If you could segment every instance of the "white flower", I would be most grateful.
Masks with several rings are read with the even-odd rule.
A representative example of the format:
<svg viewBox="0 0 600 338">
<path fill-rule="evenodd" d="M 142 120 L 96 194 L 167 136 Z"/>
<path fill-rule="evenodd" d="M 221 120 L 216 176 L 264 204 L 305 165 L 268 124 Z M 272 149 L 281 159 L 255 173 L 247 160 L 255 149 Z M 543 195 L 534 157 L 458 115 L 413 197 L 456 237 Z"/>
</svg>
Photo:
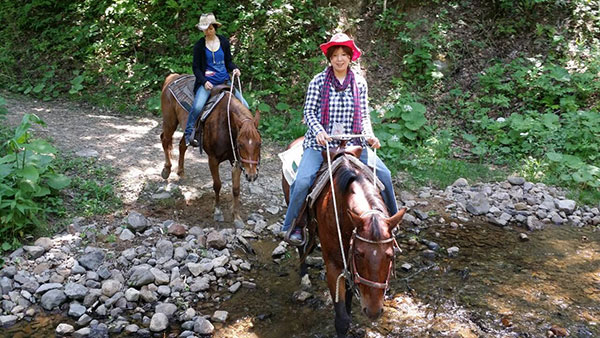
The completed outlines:
<svg viewBox="0 0 600 338">
<path fill-rule="evenodd" d="M 500 117 L 495 121 L 500 122 L 505 122 L 506 121 L 505 118 L 501 117 Z"/>
<path fill-rule="evenodd" d="M 527 132 L 523 133 L 520 133 L 520 136 L 524 137 L 528 136 L 529 133 Z"/>
<path fill-rule="evenodd" d="M 407 104 L 405 105 L 403 105 L 403 109 L 408 112 L 412 111 L 413 107 Z"/>
<path fill-rule="evenodd" d="M 390 138 L 390 140 L 395 142 L 399 141 L 399 137 L 395 134 Z"/>
</svg>

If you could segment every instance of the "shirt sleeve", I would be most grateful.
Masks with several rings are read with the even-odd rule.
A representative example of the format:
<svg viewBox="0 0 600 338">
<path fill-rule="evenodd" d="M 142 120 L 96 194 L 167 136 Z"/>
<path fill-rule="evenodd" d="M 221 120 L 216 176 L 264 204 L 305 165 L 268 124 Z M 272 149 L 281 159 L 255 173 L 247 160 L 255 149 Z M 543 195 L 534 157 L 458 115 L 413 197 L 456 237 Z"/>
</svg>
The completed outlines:
<svg viewBox="0 0 600 338">
<path fill-rule="evenodd" d="M 314 136 L 320 132 L 325 130 L 324 129 L 320 122 L 320 89 L 322 85 L 319 74 L 313 78 L 313 79 L 309 84 L 306 95 L 303 113 L 304 119 Z"/>
<path fill-rule="evenodd" d="M 366 81 L 363 79 L 358 85 L 359 89 L 360 105 L 362 117 L 362 121 L 363 133 L 366 137 L 374 137 L 374 134 L 370 118 L 370 110 L 368 104 L 368 87 Z"/>
<path fill-rule="evenodd" d="M 193 54 L 193 62 L 192 69 L 197 81 L 200 85 L 204 85 L 206 81 L 204 74 L 206 68 L 203 64 L 204 52 L 204 46 L 205 46 L 203 38 L 194 45 Z"/>
</svg>

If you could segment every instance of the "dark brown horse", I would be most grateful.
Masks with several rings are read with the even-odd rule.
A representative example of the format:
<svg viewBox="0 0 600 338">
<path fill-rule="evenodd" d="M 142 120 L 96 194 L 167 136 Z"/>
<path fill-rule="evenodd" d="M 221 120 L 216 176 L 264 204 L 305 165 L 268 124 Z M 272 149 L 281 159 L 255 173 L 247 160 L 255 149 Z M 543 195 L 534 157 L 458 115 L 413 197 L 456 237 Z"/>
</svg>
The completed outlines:
<svg viewBox="0 0 600 338">
<path fill-rule="evenodd" d="M 360 297 L 361 310 L 369 319 L 376 320 L 382 315 L 384 296 L 393 268 L 396 242 L 392 231 L 401 221 L 406 211 L 405 208 L 390 217 L 379 190 L 372 183 L 372 172 L 365 172 L 364 168 L 348 158 L 350 156 L 360 157 L 361 147 L 349 147 L 339 155 L 345 157 L 333 176 L 334 193 L 329 182 L 316 199 L 312 211 L 315 220 L 309 226 L 311 234 L 305 247 L 299 247 L 301 266 L 301 275 L 306 273 L 305 257 L 312 251 L 316 243 L 314 232 L 317 231 L 325 263 L 327 283 L 334 303 L 335 313 L 335 326 L 338 337 L 345 337 L 350 325 L 353 290 L 357 290 Z M 334 210 L 333 198 L 335 193 L 344 256 L 341 251 Z M 283 183 L 284 191 L 288 191 L 287 183 Z M 345 255 L 346 265 L 342 259 Z"/>
<path fill-rule="evenodd" d="M 215 193 L 215 209 L 214 214 L 215 220 L 223 221 L 223 217 L 220 208 L 220 198 L 221 180 L 219 174 L 219 164 L 227 160 L 232 164 L 232 171 L 233 205 L 232 209 L 234 221 L 237 226 L 243 225 L 239 212 L 240 208 L 239 196 L 240 192 L 240 178 L 242 170 L 247 180 L 251 182 L 257 179 L 260 159 L 261 137 L 258 131 L 259 113 L 254 118 L 250 111 L 234 96 L 227 92 L 223 98 L 214 108 L 212 112 L 204 122 L 202 143 L 204 150 L 208 156 L 209 166 L 213 181 L 213 189 Z M 167 180 L 171 171 L 171 153 L 173 141 L 172 137 L 179 124 L 185 129 L 188 116 L 188 112 L 179 105 L 168 88 L 169 84 L 183 75 L 171 74 L 166 78 L 162 88 L 161 101 L 161 106 L 163 117 L 163 131 L 160 135 L 165 156 L 165 163 L 162 172 L 162 177 Z M 177 173 L 180 177 L 184 175 L 184 157 L 187 148 L 183 137 L 179 143 L 179 156 Z M 231 99 L 228 107 L 229 95 Z M 215 94 L 217 87 L 212 92 Z M 229 133 L 231 124 L 231 136 Z"/>
</svg>

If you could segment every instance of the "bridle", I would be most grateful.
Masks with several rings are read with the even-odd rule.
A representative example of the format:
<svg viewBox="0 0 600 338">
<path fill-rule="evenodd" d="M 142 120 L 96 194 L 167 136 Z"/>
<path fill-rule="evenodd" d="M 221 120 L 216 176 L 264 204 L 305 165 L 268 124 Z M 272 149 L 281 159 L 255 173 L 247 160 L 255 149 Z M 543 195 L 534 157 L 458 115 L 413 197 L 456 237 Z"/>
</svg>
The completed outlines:
<svg viewBox="0 0 600 338">
<path fill-rule="evenodd" d="M 355 253 L 354 255 L 355 248 L 354 244 L 356 240 L 371 244 L 381 245 L 386 244 L 391 244 L 394 249 L 399 248 L 398 244 L 394 236 L 389 238 L 376 241 L 362 237 L 357 232 L 357 228 L 354 228 L 350 241 L 348 258 L 350 262 L 350 264 L 351 287 L 354 288 L 358 296 L 358 288 L 355 287 L 359 284 L 362 284 L 368 287 L 387 290 L 390 278 L 394 272 L 395 259 L 392 259 L 389 264 L 387 276 L 385 282 L 372 281 L 360 276 L 360 275 L 356 267 Z M 386 216 L 381 211 L 372 209 L 361 214 L 361 218 L 370 214 L 378 214 L 382 216 Z"/>
<path fill-rule="evenodd" d="M 257 166 L 257 172 L 260 162 L 260 156 L 258 160 L 244 159 L 239 152 L 239 143 L 237 139 L 234 145 L 231 123 L 231 114 L 230 107 L 231 97 L 233 96 L 234 84 L 235 83 L 234 79 L 237 75 L 233 74 L 231 84 L 227 106 L 227 116 L 228 120 L 229 136 L 231 144 L 232 151 L 234 159 L 233 166 L 236 167 L 240 167 L 242 171 L 245 175 L 245 169 L 239 162 Z M 254 120 L 248 117 L 247 117 L 240 122 L 240 130 L 244 123 L 250 122 L 254 122 Z M 240 94 L 242 94 L 241 84 L 239 76 L 237 76 L 238 84 Z M 238 162 L 238 156 L 240 160 Z M 238 136 L 239 139 L 239 133 Z"/>
</svg>

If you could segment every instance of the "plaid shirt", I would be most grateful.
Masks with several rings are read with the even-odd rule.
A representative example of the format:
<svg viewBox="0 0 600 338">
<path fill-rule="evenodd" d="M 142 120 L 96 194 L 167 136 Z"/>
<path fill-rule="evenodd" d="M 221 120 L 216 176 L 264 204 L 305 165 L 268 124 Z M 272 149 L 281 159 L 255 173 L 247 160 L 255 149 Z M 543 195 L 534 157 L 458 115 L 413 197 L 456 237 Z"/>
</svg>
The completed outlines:
<svg viewBox="0 0 600 338">
<path fill-rule="evenodd" d="M 325 79 L 326 69 L 313 78 L 308 87 L 304 107 L 304 119 L 308 127 L 303 145 L 304 148 L 311 148 L 320 151 L 325 148 L 319 145 L 316 140 L 316 135 L 322 131 L 326 131 L 328 135 L 332 135 L 332 128 L 335 123 L 341 123 L 345 134 L 352 134 L 352 125 L 354 113 L 354 105 L 351 86 L 348 86 L 345 91 L 336 92 L 332 85 L 330 89 L 329 107 L 330 113 L 330 122 L 326 130 L 321 124 L 320 97 L 320 91 Z M 362 115 L 363 135 L 370 137 L 374 136 L 371 124 L 368 106 L 368 89 L 366 81 L 363 77 L 355 73 L 355 76 L 360 98 L 360 104 Z M 359 139 L 353 139 L 346 144 L 351 145 L 357 145 L 366 146 L 366 142 Z M 340 142 L 335 140 L 330 142 L 330 145 L 337 146 Z"/>
</svg>

